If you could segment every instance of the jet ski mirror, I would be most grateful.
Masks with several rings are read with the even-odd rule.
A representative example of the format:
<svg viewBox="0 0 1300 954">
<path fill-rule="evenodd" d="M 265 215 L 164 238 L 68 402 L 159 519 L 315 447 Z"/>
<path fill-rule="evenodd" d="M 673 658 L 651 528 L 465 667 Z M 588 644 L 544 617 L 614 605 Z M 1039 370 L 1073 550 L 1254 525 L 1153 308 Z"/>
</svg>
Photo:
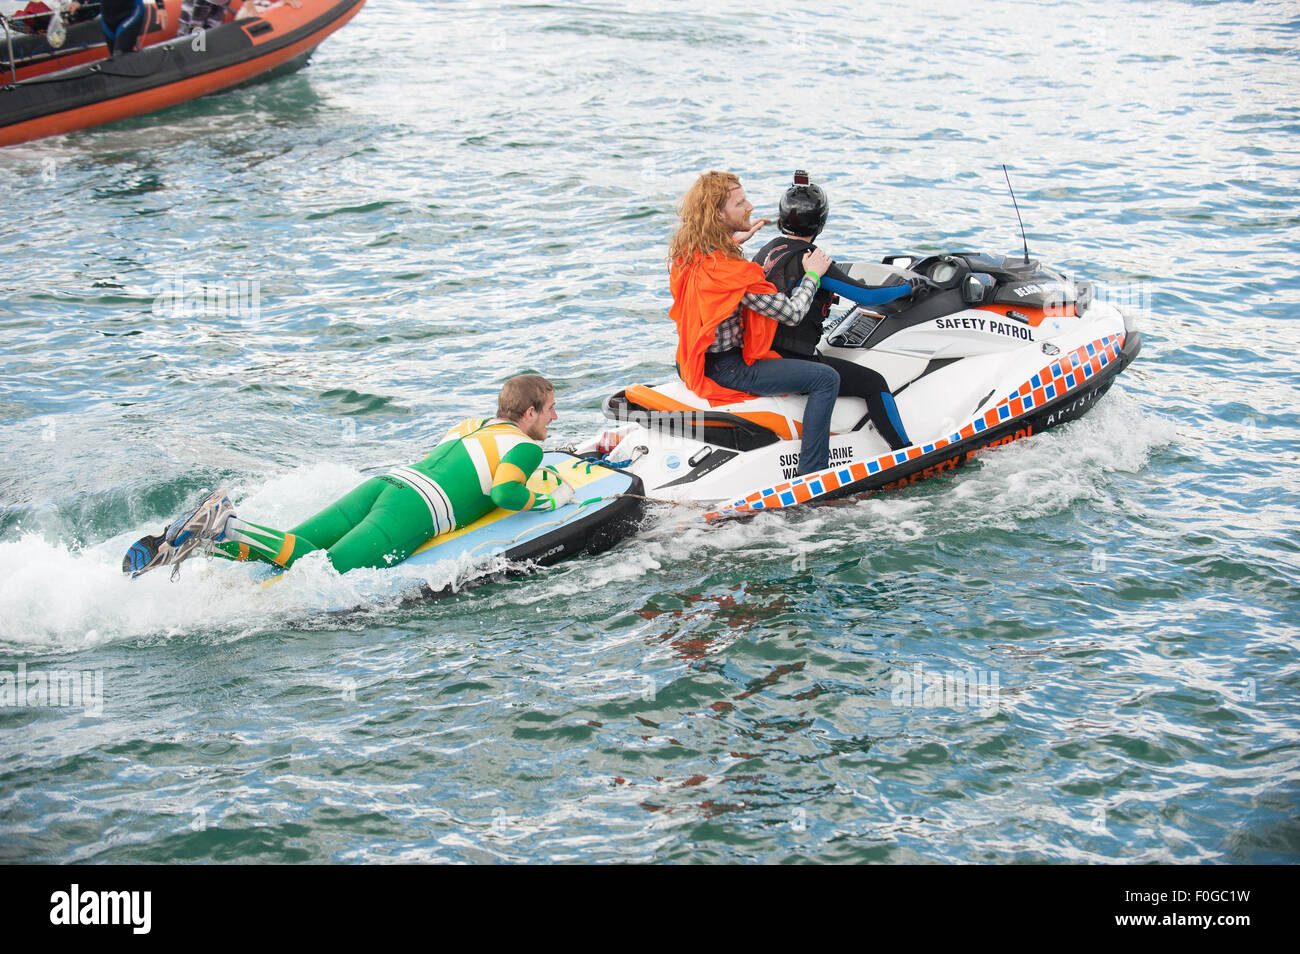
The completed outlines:
<svg viewBox="0 0 1300 954">
<path fill-rule="evenodd" d="M 882 258 L 882 264 L 889 265 L 904 269 L 910 269 L 914 261 L 913 257 L 909 255 L 895 255 Z"/>
<path fill-rule="evenodd" d="M 972 273 L 967 275 L 962 289 L 963 299 L 967 304 L 981 304 L 991 295 L 996 283 L 992 276 L 984 273 Z"/>
</svg>

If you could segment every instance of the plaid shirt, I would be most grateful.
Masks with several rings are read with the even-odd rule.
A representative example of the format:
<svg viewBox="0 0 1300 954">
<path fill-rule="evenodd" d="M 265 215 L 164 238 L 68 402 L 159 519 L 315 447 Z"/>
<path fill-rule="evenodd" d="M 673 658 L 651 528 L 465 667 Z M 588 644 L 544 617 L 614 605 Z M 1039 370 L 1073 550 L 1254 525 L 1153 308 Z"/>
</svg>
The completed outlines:
<svg viewBox="0 0 1300 954">
<path fill-rule="evenodd" d="M 775 319 L 783 324 L 793 326 L 799 324 L 808 312 L 818 288 L 818 282 L 806 275 L 793 293 L 745 294 L 733 313 L 717 326 L 714 343 L 706 349 L 710 353 L 725 352 L 741 348 L 743 340 L 743 328 L 742 307 L 746 307 Z"/>
<path fill-rule="evenodd" d="M 182 0 L 181 10 L 178 28 L 178 35 L 185 35 L 195 32 L 213 29 L 221 25 L 229 7 L 230 0 Z M 250 8 L 250 15 L 254 11 Z"/>
</svg>

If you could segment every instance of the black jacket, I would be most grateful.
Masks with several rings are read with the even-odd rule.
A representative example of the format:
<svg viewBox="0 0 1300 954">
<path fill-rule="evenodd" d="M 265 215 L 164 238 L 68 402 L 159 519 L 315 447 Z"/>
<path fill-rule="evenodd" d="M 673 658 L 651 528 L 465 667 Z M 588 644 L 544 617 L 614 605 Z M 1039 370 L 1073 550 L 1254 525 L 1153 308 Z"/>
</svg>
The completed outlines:
<svg viewBox="0 0 1300 954">
<path fill-rule="evenodd" d="M 804 277 L 803 255 L 817 246 L 802 240 L 782 235 L 769 241 L 752 259 L 762 267 L 766 278 L 775 285 L 779 292 L 790 293 Z M 799 324 L 794 326 L 778 324 L 772 347 L 787 357 L 810 357 L 816 353 L 816 347 L 822 337 L 825 319 L 829 314 L 835 295 L 824 289 L 819 289 L 807 313 Z"/>
</svg>

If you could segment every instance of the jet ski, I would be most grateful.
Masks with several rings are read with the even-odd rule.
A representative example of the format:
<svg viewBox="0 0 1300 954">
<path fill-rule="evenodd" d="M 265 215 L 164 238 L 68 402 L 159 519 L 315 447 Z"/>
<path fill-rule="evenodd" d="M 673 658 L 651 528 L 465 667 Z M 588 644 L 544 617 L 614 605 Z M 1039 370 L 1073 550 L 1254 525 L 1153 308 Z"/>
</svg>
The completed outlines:
<svg viewBox="0 0 1300 954">
<path fill-rule="evenodd" d="M 605 400 L 602 413 L 614 423 L 574 451 L 640 477 L 648 497 L 713 505 L 707 517 L 719 518 L 897 488 L 961 467 L 981 452 L 1059 426 L 1088 412 L 1139 352 L 1142 339 L 1132 318 L 1101 298 L 1094 283 L 1074 280 L 1028 256 L 956 252 L 922 257 L 893 254 L 880 262 L 838 263 L 855 280 L 874 286 L 914 281 L 919 287 L 909 296 L 881 305 L 852 307 L 826 329 L 818 351 L 874 369 L 888 382 L 911 445 L 894 451 L 870 424 L 864 399 L 839 397 L 831 421 L 830 466 L 824 471 L 797 477 L 804 395 L 767 396 L 714 407 L 678 381 L 631 385 Z"/>
</svg>

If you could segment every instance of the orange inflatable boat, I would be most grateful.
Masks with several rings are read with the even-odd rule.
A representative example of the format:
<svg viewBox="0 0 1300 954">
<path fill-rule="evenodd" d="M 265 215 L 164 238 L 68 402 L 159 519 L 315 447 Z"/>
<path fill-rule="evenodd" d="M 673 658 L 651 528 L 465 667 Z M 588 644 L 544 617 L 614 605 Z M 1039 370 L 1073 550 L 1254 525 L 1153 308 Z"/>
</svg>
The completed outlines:
<svg viewBox="0 0 1300 954">
<path fill-rule="evenodd" d="M 208 30 L 177 36 L 181 0 L 157 0 L 145 7 L 148 19 L 135 52 L 110 58 L 98 17 L 69 25 L 63 43 L 56 49 L 44 34 L 16 35 L 15 24 L 6 21 L 0 44 L 0 118 L 0 146 L 61 134 L 158 110 L 214 92 L 302 68 L 319 43 L 357 14 L 366 0 L 232 0 L 226 21 Z"/>
</svg>

